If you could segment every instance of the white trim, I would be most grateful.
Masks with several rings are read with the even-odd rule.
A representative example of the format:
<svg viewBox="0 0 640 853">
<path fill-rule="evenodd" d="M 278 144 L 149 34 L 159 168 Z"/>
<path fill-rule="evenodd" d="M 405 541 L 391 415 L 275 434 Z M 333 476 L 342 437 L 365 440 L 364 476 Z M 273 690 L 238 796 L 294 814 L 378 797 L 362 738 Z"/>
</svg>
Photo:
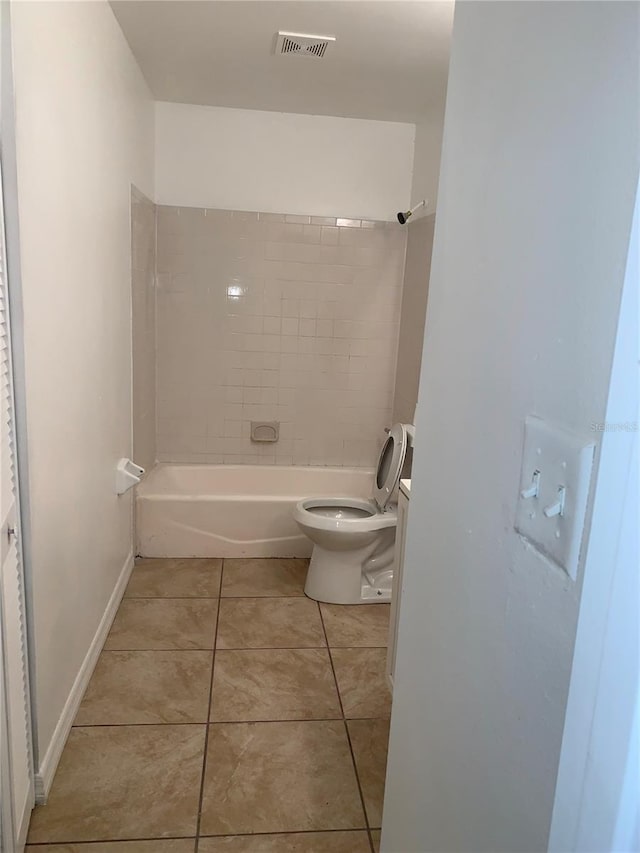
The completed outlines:
<svg viewBox="0 0 640 853">
<path fill-rule="evenodd" d="M 28 831 L 33 807 L 34 797 L 34 781 L 32 777 L 29 793 L 25 800 L 22 813 L 18 824 L 16 828 L 16 836 L 17 850 L 23 850 L 26 844 Z"/>
<path fill-rule="evenodd" d="M 17 477 L 17 496 L 19 511 L 20 553 L 23 576 L 27 658 L 31 748 L 31 759 L 34 767 L 38 763 L 35 664 L 32 652 L 35 647 L 33 618 L 31 613 L 32 595 L 31 560 L 31 521 L 29 487 L 29 471 L 25 385 L 26 377 L 24 354 L 24 313 L 23 309 L 18 205 L 12 41 L 11 36 L 11 11 L 9 3 L 0 3 L 0 36 L 1 42 L 0 83 L 0 131 L 2 162 L 2 188 L 4 215 L 4 232 L 6 251 L 6 275 L 11 283 L 8 296 L 9 314 L 11 326 L 11 349 Z"/>
<path fill-rule="evenodd" d="M 640 615 L 638 604 L 637 478 L 638 450 L 638 259 L 640 255 L 640 189 L 636 200 L 606 414 L 607 423 L 628 425 L 629 429 L 611 429 L 603 434 L 591 529 L 585 563 L 584 579 L 548 848 L 549 853 L 594 850 L 636 850 L 640 833 L 639 780 L 637 771 L 638 739 L 637 717 L 640 691 L 638 676 L 638 635 Z"/>
<path fill-rule="evenodd" d="M 68 737 L 79 706 L 87 687 L 122 598 L 133 567 L 134 558 L 133 549 L 128 555 L 110 599 L 66 702 L 45 755 L 35 775 L 35 798 L 37 804 L 42 805 L 46 802 L 60 758 Z"/>
</svg>

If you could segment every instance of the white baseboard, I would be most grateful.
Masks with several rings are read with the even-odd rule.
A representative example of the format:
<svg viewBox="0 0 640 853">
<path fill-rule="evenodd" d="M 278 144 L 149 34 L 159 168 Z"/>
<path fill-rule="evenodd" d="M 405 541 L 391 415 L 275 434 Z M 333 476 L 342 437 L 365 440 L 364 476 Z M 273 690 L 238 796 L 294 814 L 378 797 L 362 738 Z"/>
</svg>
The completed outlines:
<svg viewBox="0 0 640 853">
<path fill-rule="evenodd" d="M 22 813 L 19 818 L 16 830 L 16 847 L 17 851 L 24 851 L 34 802 L 34 787 L 33 780 L 30 784 L 23 806 Z"/>
<path fill-rule="evenodd" d="M 73 685 L 55 729 L 53 736 L 38 770 L 35 775 L 35 800 L 37 804 L 45 804 L 50 790 L 57 767 L 79 706 L 98 659 L 122 598 L 134 564 L 133 550 L 131 551 L 126 560 L 102 618 Z"/>
</svg>

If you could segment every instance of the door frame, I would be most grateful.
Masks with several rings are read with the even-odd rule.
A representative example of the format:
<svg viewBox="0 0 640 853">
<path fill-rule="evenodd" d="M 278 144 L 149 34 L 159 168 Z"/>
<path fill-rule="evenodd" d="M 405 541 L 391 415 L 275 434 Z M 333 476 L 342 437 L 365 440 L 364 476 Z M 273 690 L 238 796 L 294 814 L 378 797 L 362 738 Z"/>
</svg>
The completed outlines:
<svg viewBox="0 0 640 853">
<path fill-rule="evenodd" d="M 15 110 L 10 0 L 0 0 L 0 156 L 2 167 L 0 190 L 3 198 L 6 254 L 6 274 L 9 283 L 8 308 L 11 325 L 11 355 L 12 363 L 16 466 L 17 471 L 16 498 L 20 537 L 19 547 L 22 567 L 23 594 L 25 613 L 25 652 L 27 659 L 27 681 L 31 738 L 31 755 L 34 771 L 39 765 L 38 735 L 36 701 L 35 661 L 29 650 L 35 648 L 32 610 L 33 592 L 32 588 L 31 519 L 29 488 L 29 462 L 27 448 L 26 374 L 24 352 L 24 314 L 22 292 L 15 127 Z"/>
<path fill-rule="evenodd" d="M 0 0 L 0 199 L 3 229 L 0 238 L 4 245 L 4 262 L 6 282 L 6 306 L 9 359 L 13 442 L 15 538 L 20 634 L 22 652 L 25 717 L 16 722 L 10 719 L 10 697 L 8 693 L 7 647 L 4 622 L 5 604 L 0 584 L 0 690 L 3 694 L 0 698 L 0 735 L 10 754 L 0 769 L 0 782 L 3 791 L 11 795 L 2 797 L 0 838 L 7 847 L 7 853 L 23 849 L 35 796 L 35 769 L 37 761 L 36 714 L 35 716 L 33 657 L 29 652 L 33 647 L 33 624 L 31 616 L 29 472 L 27 450 L 23 304 L 22 300 L 15 129 L 15 114 L 10 8 L 10 0 Z M 23 814 L 15 815 L 12 785 L 11 724 L 26 726 L 29 789 Z M 8 799 L 10 806 L 4 807 Z"/>
<path fill-rule="evenodd" d="M 640 278 L 640 184 L 637 193 L 618 325 L 592 517 L 560 759 L 548 848 L 551 853 L 640 850 L 640 735 L 638 719 L 640 712 L 640 590 L 638 574 L 638 522 L 639 320 L 638 282 Z"/>
</svg>

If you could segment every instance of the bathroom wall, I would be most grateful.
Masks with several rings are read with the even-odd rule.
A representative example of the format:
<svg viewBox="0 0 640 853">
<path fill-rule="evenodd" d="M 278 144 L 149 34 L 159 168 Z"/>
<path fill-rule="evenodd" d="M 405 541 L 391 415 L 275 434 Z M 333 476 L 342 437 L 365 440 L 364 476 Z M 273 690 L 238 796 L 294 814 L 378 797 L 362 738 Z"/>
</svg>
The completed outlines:
<svg viewBox="0 0 640 853">
<path fill-rule="evenodd" d="M 591 427 L 604 421 L 638 172 L 639 145 L 637 40 L 640 6 L 635 3 L 515 3 L 456 3 L 441 175 L 418 409 L 418 436 L 414 459 L 381 851 L 546 851 L 584 574 L 583 559 L 590 546 L 587 526 L 577 583 L 526 544 L 514 529 L 525 417 L 532 413 L 600 445 L 601 434 Z"/>
<path fill-rule="evenodd" d="M 435 221 L 435 214 L 410 219 L 407 227 L 407 245 L 402 294 L 402 300 L 393 410 L 393 421 L 414 423 L 419 383 L 427 308 L 427 302 Z"/>
<path fill-rule="evenodd" d="M 394 220 L 396 212 L 409 206 L 411 193 L 415 124 L 211 107 L 159 102 L 156 106 L 156 199 L 157 203 L 196 207 L 324 215 L 386 220 Z"/>
<path fill-rule="evenodd" d="M 156 461 L 156 312 L 155 275 L 156 253 L 156 205 L 133 186 L 131 192 L 131 275 L 132 297 L 133 408 L 133 459 L 148 471 Z"/>
<path fill-rule="evenodd" d="M 157 224 L 158 457 L 159 461 L 374 466 L 385 427 L 390 424 L 399 323 L 406 230 L 395 223 L 322 217 L 159 206 Z M 280 440 L 275 445 L 250 442 L 250 420 L 279 420 Z"/>
<path fill-rule="evenodd" d="M 116 497 L 114 486 L 116 459 L 131 455 L 131 288 L 130 183 L 134 182 L 146 195 L 153 196 L 153 105 L 151 96 L 108 3 L 11 3 L 16 105 L 16 133 L 24 327 L 16 330 L 24 347 L 26 386 L 16 391 L 26 395 L 26 437 L 29 460 L 30 535 L 27 544 L 34 644 L 30 651 L 36 675 L 32 681 L 36 710 L 36 770 L 40 794 L 50 782 L 78 701 L 109 618 L 109 608 L 127 576 L 132 556 L 132 496 Z"/>
</svg>

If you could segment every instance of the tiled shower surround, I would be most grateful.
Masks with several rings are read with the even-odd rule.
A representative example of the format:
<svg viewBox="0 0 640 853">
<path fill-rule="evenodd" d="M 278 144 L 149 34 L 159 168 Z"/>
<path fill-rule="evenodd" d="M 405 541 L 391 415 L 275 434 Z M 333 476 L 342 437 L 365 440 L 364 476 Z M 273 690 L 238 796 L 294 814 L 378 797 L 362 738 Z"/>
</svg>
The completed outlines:
<svg viewBox="0 0 640 853">
<path fill-rule="evenodd" d="M 156 316 L 155 293 L 156 237 L 156 205 L 133 186 L 131 196 L 131 228 L 132 250 L 131 268 L 132 284 L 133 402 L 133 458 L 146 469 L 152 468 L 156 458 Z"/>
<path fill-rule="evenodd" d="M 157 455 L 158 461 L 356 466 L 374 466 L 385 426 L 390 425 L 407 232 L 395 223 L 157 206 Z M 280 440 L 272 445 L 251 442 L 250 421 L 279 421 Z"/>
</svg>

